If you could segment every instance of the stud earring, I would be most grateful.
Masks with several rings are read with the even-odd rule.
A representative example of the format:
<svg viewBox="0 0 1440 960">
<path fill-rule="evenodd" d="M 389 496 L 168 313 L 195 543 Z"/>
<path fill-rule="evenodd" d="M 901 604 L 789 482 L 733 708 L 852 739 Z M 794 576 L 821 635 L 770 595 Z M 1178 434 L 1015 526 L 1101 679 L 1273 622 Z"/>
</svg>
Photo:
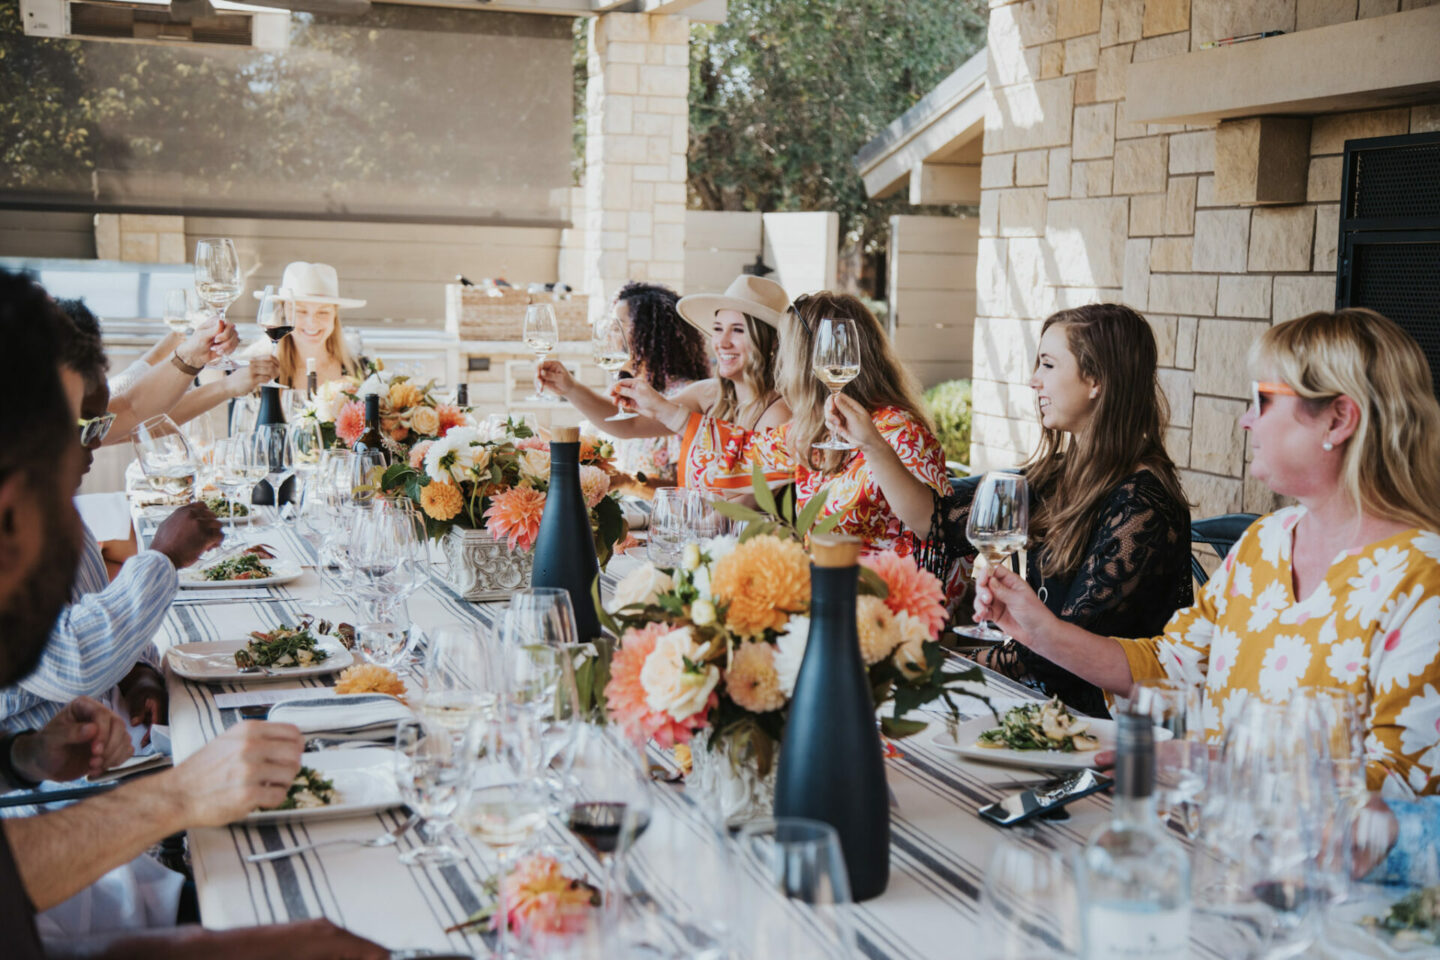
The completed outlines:
<svg viewBox="0 0 1440 960">
<path fill-rule="evenodd" d="M 1333 449 L 1333 445 L 1330 441 L 1326 441 L 1322 443 L 1322 449 L 1327 452 L 1332 451 Z"/>
</svg>

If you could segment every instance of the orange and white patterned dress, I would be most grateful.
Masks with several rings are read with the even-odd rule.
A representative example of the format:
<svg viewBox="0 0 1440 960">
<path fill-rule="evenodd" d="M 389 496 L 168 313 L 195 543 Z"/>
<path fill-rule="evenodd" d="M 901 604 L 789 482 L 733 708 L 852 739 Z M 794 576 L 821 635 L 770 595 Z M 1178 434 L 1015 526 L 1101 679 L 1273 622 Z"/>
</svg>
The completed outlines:
<svg viewBox="0 0 1440 960">
<path fill-rule="evenodd" d="M 1158 638 L 1120 640 L 1135 678 L 1167 676 L 1205 687 L 1205 722 L 1208 739 L 1217 743 L 1246 696 L 1257 695 L 1270 702 L 1282 702 L 1301 687 L 1339 687 L 1355 693 L 1365 712 L 1367 735 L 1365 745 L 1369 786 L 1396 797 L 1435 793 L 1440 785 L 1440 624 L 1440 533 L 1412 528 L 1356 550 L 1338 554 L 1320 584 L 1303 601 L 1295 598 L 1291 562 L 1294 529 L 1306 508 L 1292 507 L 1264 516 L 1249 527 L 1208 582 L 1195 605 L 1177 612 Z"/>
<path fill-rule="evenodd" d="M 828 476 L 794 460 L 786 443 L 790 424 L 758 431 L 746 431 L 730 423 L 697 413 L 692 415 L 682 436 L 682 485 L 725 495 L 750 490 L 754 463 L 759 463 L 770 484 L 795 483 L 797 503 L 801 508 L 825 486 L 830 492 L 820 516 L 845 513 L 836 530 L 862 538 L 870 550 L 892 550 L 905 555 L 912 550 L 912 538 L 891 508 L 861 453 L 856 453 L 839 473 Z M 942 448 L 933 433 L 906 411 L 885 406 L 872 414 L 876 427 L 909 470 L 925 484 L 941 494 L 950 491 Z"/>
</svg>

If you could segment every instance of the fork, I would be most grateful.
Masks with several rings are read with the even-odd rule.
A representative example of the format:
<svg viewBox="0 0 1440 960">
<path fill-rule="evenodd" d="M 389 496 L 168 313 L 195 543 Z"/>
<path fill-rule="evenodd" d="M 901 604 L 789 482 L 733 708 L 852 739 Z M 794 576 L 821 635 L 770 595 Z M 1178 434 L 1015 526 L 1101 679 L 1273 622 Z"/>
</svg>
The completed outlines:
<svg viewBox="0 0 1440 960">
<path fill-rule="evenodd" d="M 370 848 L 381 848 L 393 845 L 420 820 L 419 815 L 413 815 L 405 821 L 386 833 L 376 837 L 364 840 L 349 838 L 304 844 L 293 847 L 246 856 L 246 862 L 255 863 L 281 859 L 300 853 L 327 846 L 343 844 L 354 844 Z"/>
</svg>

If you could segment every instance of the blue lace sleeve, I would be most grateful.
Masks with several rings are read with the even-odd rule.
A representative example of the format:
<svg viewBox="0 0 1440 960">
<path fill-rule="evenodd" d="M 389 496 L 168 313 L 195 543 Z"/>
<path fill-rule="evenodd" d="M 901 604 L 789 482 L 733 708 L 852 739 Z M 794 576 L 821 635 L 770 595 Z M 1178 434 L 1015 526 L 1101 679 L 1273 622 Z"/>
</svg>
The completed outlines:
<svg viewBox="0 0 1440 960">
<path fill-rule="evenodd" d="M 1398 821 L 1398 832 L 1396 840 L 1386 858 L 1364 878 L 1367 882 L 1385 884 L 1409 884 L 1432 883 L 1436 881 L 1436 859 L 1440 846 L 1440 797 L 1427 797 L 1415 800 L 1387 800 L 1386 803 Z"/>
</svg>

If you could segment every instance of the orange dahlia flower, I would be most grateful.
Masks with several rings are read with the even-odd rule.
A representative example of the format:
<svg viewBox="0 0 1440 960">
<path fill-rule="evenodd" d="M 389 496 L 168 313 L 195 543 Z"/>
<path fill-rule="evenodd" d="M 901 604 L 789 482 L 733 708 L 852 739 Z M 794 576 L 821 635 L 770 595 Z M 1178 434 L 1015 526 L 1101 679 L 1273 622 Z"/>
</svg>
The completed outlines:
<svg viewBox="0 0 1440 960">
<path fill-rule="evenodd" d="M 393 409 L 399 411 L 419 404 L 423 398 L 423 392 L 409 381 L 392 384 L 389 389 L 389 400 Z"/>
<path fill-rule="evenodd" d="M 805 611 L 809 599 L 810 579 L 808 559 L 801 543 L 761 534 L 748 540 L 718 562 L 712 574 L 711 591 L 716 598 L 727 604 L 726 626 L 739 636 L 758 636 L 766 630 L 781 630 L 791 614 Z"/>
<path fill-rule="evenodd" d="M 528 487 L 517 487 L 495 495 L 485 513 L 486 529 L 493 536 L 507 539 L 510 547 L 528 550 L 533 546 L 538 533 L 546 499 L 545 494 Z"/>
<path fill-rule="evenodd" d="M 426 514 L 434 519 L 442 522 L 453 519 L 463 508 L 463 496 L 457 486 L 447 483 L 432 482 L 421 488 L 421 507 Z"/>
<path fill-rule="evenodd" d="M 453 405 L 446 404 L 435 407 L 439 419 L 438 436 L 444 436 L 451 428 L 462 425 L 466 422 L 466 415 L 460 407 Z"/>
<path fill-rule="evenodd" d="M 352 401 L 342 406 L 336 417 L 335 426 L 337 436 L 348 446 L 352 446 L 365 431 L 365 411 L 364 404 L 359 401 Z"/>
<path fill-rule="evenodd" d="M 943 587 L 934 575 L 923 569 L 910 557 L 901 557 L 890 550 L 862 558 L 861 563 L 879 575 L 889 589 L 886 604 L 893 613 L 908 613 L 925 625 L 932 640 L 937 639 L 946 619 Z"/>
</svg>

